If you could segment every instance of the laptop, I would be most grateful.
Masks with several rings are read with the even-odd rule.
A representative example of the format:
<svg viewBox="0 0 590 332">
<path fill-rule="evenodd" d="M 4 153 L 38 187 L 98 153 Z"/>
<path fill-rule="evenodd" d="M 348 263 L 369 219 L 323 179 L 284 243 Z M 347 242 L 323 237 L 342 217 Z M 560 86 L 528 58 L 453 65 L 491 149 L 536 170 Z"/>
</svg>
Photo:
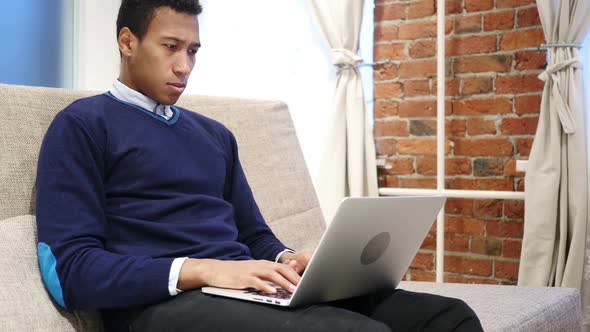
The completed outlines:
<svg viewBox="0 0 590 332">
<path fill-rule="evenodd" d="M 213 287 L 202 287 L 203 293 L 281 306 L 293 307 L 337 300 L 364 295 L 381 290 L 396 288 L 404 275 L 447 198 L 440 196 L 428 197 L 406 197 L 346 198 L 342 200 L 331 222 L 324 233 L 295 291 L 291 293 L 279 288 L 276 294 L 264 293 L 253 288 L 243 289 L 229 289 Z"/>
</svg>

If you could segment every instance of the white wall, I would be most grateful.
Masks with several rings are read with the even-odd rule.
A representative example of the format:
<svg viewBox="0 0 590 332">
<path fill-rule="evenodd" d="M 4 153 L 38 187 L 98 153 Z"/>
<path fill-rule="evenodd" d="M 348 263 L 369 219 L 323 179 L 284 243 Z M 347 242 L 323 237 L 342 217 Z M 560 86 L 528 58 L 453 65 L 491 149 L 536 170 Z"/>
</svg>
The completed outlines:
<svg viewBox="0 0 590 332">
<path fill-rule="evenodd" d="M 73 34 L 74 41 L 73 60 L 73 87 L 77 89 L 105 91 L 110 88 L 114 79 L 118 78 L 120 61 L 116 38 L 116 19 L 121 0 L 73 0 L 74 23 Z"/>
</svg>

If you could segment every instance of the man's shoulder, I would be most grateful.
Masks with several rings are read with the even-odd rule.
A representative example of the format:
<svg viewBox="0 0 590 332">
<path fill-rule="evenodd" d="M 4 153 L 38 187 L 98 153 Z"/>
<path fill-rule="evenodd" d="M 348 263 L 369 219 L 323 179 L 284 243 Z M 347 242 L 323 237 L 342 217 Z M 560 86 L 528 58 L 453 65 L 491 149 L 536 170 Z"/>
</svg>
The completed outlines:
<svg viewBox="0 0 590 332">
<path fill-rule="evenodd" d="M 52 123 L 52 127 L 72 128 L 81 127 L 94 132 L 103 127 L 106 119 L 105 112 L 108 108 L 109 98 L 103 95 L 94 95 L 76 100 L 59 112 L 57 114 Z"/>
<path fill-rule="evenodd" d="M 82 98 L 76 100 L 69 105 L 58 114 L 63 117 L 67 117 L 83 121 L 86 120 L 94 120 L 97 118 L 103 117 L 107 105 L 111 101 L 103 94 L 96 95 Z"/>
</svg>

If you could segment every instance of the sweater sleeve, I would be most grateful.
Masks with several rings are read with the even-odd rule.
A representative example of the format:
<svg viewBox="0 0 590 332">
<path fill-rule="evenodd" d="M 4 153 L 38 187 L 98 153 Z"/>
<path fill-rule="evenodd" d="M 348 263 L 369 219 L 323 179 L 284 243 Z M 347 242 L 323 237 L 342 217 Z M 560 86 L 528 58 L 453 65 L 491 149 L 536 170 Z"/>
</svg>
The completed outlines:
<svg viewBox="0 0 590 332">
<path fill-rule="evenodd" d="M 38 259 L 43 280 L 54 300 L 64 308 L 105 308 L 134 306 L 160 301 L 169 297 L 168 279 L 173 258 L 153 258 L 145 256 L 129 256 L 110 252 L 105 249 L 105 240 L 108 235 L 108 223 L 105 210 L 106 200 L 104 187 L 105 169 L 105 134 L 67 110 L 58 114 L 48 130 L 41 147 L 36 184 L 36 208 L 38 232 Z"/>
<path fill-rule="evenodd" d="M 228 168 L 228 177 L 226 183 L 226 198 L 234 207 L 234 212 L 235 218 L 238 228 L 238 241 L 248 246 L 254 259 L 262 259 L 274 261 L 277 255 L 287 248 L 279 241 L 265 221 L 256 203 L 252 192 L 240 163 L 237 143 L 235 138 L 232 133 L 228 131 L 231 149 L 231 162 Z"/>
</svg>

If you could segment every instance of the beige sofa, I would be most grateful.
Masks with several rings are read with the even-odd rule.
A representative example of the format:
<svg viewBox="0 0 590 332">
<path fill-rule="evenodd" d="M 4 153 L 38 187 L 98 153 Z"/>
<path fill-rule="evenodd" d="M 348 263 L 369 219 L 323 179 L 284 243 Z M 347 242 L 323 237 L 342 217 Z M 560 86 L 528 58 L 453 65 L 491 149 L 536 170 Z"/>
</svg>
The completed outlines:
<svg viewBox="0 0 590 332">
<path fill-rule="evenodd" d="M 95 311 L 63 311 L 52 302 L 42 283 L 36 259 L 36 235 L 34 213 L 34 183 L 38 151 L 46 129 L 56 113 L 74 100 L 92 94 L 88 92 L 4 85 L 0 85 L 0 331 L 97 331 L 101 329 L 100 315 Z M 272 228 L 283 241 L 299 250 L 312 249 L 320 238 L 324 225 L 317 199 L 309 177 L 286 105 L 280 102 L 196 96 L 186 96 L 181 100 L 180 105 L 223 122 L 234 132 L 239 143 L 241 156 L 245 171 L 264 216 Z M 486 331 L 576 331 L 580 329 L 580 294 L 574 289 L 533 288 L 506 286 L 472 285 L 404 282 L 400 287 L 410 290 L 423 291 L 461 298 L 471 305 L 478 314 Z"/>
</svg>

